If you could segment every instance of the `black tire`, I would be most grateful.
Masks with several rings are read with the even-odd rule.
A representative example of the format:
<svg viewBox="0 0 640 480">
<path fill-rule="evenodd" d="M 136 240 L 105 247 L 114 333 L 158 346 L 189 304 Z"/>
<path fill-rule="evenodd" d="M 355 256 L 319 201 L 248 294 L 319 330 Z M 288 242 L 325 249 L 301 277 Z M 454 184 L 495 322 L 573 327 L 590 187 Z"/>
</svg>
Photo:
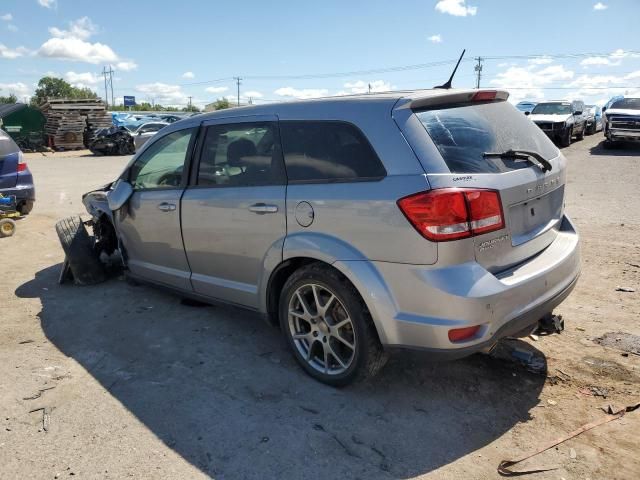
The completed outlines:
<svg viewBox="0 0 640 480">
<path fill-rule="evenodd" d="M 559 143 L 560 147 L 565 148 L 570 146 L 571 142 L 571 131 L 572 130 L 568 129 L 565 135 L 559 139 Z"/>
<path fill-rule="evenodd" d="M 389 355 L 384 351 L 380 342 L 372 320 L 360 295 L 350 282 L 335 270 L 322 264 L 316 263 L 301 268 L 293 273 L 286 282 L 281 292 L 279 303 L 279 316 L 281 329 L 286 341 L 296 360 L 307 373 L 318 381 L 333 386 L 343 386 L 356 381 L 360 381 L 375 376 L 386 363 Z M 309 284 L 313 284 L 329 290 L 339 301 L 345 309 L 353 327 L 352 331 L 355 348 L 351 362 L 344 372 L 335 374 L 329 374 L 318 371 L 304 358 L 294 343 L 289 325 L 289 306 L 291 298 L 299 288 Z"/>
<path fill-rule="evenodd" d="M 93 247 L 93 242 L 87 231 L 85 226 L 79 216 L 74 216 L 63 219 L 56 223 L 56 230 L 72 272 L 76 283 L 82 285 L 90 285 L 100 283 L 106 280 L 106 275 L 104 266 L 100 261 L 97 253 Z"/>
<path fill-rule="evenodd" d="M 3 238 L 10 237 L 14 235 L 16 228 L 16 222 L 8 217 L 4 219 L 0 219 L 0 237 Z"/>
</svg>

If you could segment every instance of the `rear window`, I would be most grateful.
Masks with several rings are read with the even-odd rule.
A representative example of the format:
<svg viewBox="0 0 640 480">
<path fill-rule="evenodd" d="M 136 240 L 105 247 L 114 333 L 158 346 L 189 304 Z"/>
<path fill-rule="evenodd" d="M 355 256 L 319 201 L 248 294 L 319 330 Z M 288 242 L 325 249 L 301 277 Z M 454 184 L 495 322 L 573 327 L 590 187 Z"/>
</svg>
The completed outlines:
<svg viewBox="0 0 640 480">
<path fill-rule="evenodd" d="M 280 121 L 280 129 L 287 175 L 290 182 L 320 182 L 374 180 L 385 176 L 386 172 L 378 157 L 362 133 L 354 126 L 348 123 L 332 121 Z"/>
<path fill-rule="evenodd" d="M 448 108 L 419 111 L 416 114 L 440 152 L 451 173 L 499 173 L 524 168 L 529 168 L 533 165 L 528 162 L 496 158 L 483 158 L 484 152 L 502 152 L 512 149 L 528 150 L 537 152 L 547 159 L 552 159 L 558 155 L 557 148 L 536 125 L 507 102 L 493 102 L 488 103 L 458 106 Z"/>
</svg>

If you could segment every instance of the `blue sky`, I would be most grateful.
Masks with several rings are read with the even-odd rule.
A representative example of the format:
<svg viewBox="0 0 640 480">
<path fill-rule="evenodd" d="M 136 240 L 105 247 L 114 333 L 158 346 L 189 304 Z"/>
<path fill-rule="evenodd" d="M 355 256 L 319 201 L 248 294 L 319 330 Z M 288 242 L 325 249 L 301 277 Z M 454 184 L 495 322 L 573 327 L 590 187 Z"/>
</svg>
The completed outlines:
<svg viewBox="0 0 640 480">
<path fill-rule="evenodd" d="M 14 93 L 21 98 L 31 95 L 40 76 L 52 73 L 80 86 L 88 86 L 103 96 L 102 67 L 110 64 L 115 71 L 114 88 L 117 103 L 126 95 L 162 104 L 185 105 L 190 95 L 194 104 L 203 105 L 223 96 L 235 96 L 235 76 L 242 76 L 241 101 L 263 102 L 350 93 L 377 90 L 427 88 L 444 82 L 462 48 L 468 49 L 453 86 L 470 87 L 475 86 L 474 57 L 485 57 L 481 86 L 509 88 L 513 102 L 521 99 L 580 98 L 601 104 L 614 94 L 640 92 L 640 38 L 637 25 L 640 12 L 639 0 L 406 0 L 365 2 L 325 0 L 321 2 L 283 1 L 215 1 L 193 0 L 174 1 L 0 0 L 0 95 Z M 450 62 L 443 65 L 429 66 L 438 62 Z"/>
</svg>

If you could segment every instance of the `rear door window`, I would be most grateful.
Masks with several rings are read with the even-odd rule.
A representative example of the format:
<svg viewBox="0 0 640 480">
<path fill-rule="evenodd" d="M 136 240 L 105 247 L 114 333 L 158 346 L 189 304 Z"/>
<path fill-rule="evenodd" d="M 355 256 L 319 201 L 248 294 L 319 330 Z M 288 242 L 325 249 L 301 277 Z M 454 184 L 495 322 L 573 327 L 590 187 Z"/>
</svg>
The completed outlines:
<svg viewBox="0 0 640 480">
<path fill-rule="evenodd" d="M 208 127 L 202 150 L 197 180 L 197 186 L 247 186 L 280 185 L 285 184 L 285 178 L 277 126 L 276 122 L 253 122 L 216 125 Z"/>
<path fill-rule="evenodd" d="M 378 157 L 364 135 L 352 124 L 334 121 L 282 121 L 280 125 L 286 170 L 289 182 L 319 182 L 376 180 L 385 176 L 386 172 Z"/>
<path fill-rule="evenodd" d="M 533 166 L 530 162 L 496 158 L 483 158 L 484 152 L 502 152 L 512 149 L 535 151 L 547 159 L 552 159 L 558 155 L 558 149 L 534 123 L 507 102 L 492 102 L 418 111 L 415 113 L 440 152 L 451 173 L 499 173 Z"/>
</svg>

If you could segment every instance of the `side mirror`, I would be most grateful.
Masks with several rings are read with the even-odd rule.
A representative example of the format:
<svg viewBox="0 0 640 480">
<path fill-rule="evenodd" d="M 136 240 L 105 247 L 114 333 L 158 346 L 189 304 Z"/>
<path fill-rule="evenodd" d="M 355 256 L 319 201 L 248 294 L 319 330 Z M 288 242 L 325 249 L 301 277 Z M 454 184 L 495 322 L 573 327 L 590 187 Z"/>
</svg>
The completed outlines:
<svg viewBox="0 0 640 480">
<path fill-rule="evenodd" d="M 108 205 L 110 210 L 114 211 L 120 209 L 129 199 L 133 192 L 133 188 L 131 184 L 125 180 L 119 179 L 115 184 L 113 189 L 107 193 L 107 199 Z"/>
<path fill-rule="evenodd" d="M 583 112 L 581 111 L 577 111 L 572 114 L 574 115 L 582 115 Z"/>
<path fill-rule="evenodd" d="M 524 112 L 525 116 L 529 116 L 531 113 L 530 111 L 526 111 Z"/>
<path fill-rule="evenodd" d="M 137 135 L 140 136 L 141 136 L 143 132 L 141 131 L 139 131 Z"/>
<path fill-rule="evenodd" d="M 608 109 L 606 107 L 602 107 L 601 112 L 603 113 Z"/>
</svg>

